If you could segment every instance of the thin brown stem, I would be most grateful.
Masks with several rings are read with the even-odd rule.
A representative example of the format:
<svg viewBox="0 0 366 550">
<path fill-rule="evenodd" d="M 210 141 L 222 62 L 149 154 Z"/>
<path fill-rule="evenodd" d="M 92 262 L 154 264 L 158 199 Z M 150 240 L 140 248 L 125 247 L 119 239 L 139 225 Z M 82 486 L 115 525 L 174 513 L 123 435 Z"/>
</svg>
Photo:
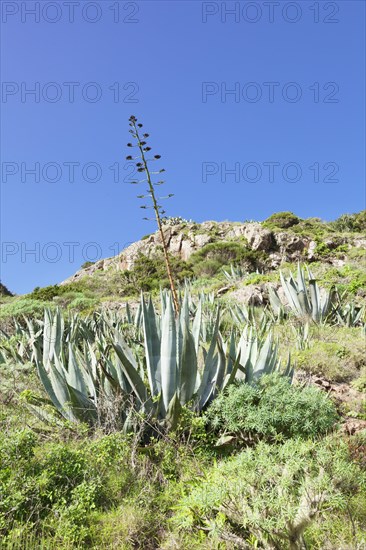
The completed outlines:
<svg viewBox="0 0 366 550">
<path fill-rule="evenodd" d="M 141 155 L 143 166 L 146 176 L 149 188 L 149 193 L 152 199 L 156 219 L 163 247 L 164 258 L 170 286 L 172 294 L 176 317 L 179 313 L 179 303 L 175 284 L 170 263 L 167 244 L 160 215 L 158 203 L 157 203 L 149 169 L 140 138 L 136 123 L 133 119 L 132 123 Z"/>
</svg>

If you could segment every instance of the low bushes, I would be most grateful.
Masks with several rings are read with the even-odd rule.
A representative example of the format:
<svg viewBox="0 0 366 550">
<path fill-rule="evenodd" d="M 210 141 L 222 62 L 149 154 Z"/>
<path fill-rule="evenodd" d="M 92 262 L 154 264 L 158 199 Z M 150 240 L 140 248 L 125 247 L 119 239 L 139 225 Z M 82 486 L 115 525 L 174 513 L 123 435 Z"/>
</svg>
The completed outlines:
<svg viewBox="0 0 366 550">
<path fill-rule="evenodd" d="M 303 387 L 290 384 L 289 380 L 276 374 L 263 376 L 256 384 L 252 385 L 240 382 L 230 386 L 216 398 L 207 411 L 207 419 L 211 427 L 221 435 L 228 433 L 234 437 L 236 441 L 241 442 L 259 438 L 269 440 L 297 437 L 313 437 L 324 434 L 332 428 L 338 418 L 334 404 L 323 392 L 313 387 Z"/>
<path fill-rule="evenodd" d="M 157 290 L 161 287 L 166 288 L 170 287 L 163 256 L 159 254 L 150 258 L 140 254 L 136 259 L 134 263 L 133 269 L 122 272 L 120 283 L 121 283 L 120 290 L 124 296 L 131 296 L 139 294 L 140 290 L 149 292 Z M 192 269 L 189 263 L 176 257 L 171 255 L 170 260 L 172 272 L 176 281 L 181 282 L 186 278 L 192 277 L 193 273 Z"/>
<path fill-rule="evenodd" d="M 279 212 L 272 215 L 266 219 L 263 225 L 269 228 L 275 228 L 286 229 L 298 224 L 301 220 L 296 215 L 291 212 L 286 211 L 284 212 Z"/>
<path fill-rule="evenodd" d="M 347 445 L 334 439 L 326 439 L 322 441 L 304 441 L 291 439 L 279 446 L 261 443 L 213 466 L 199 483 L 189 488 L 176 505 L 172 523 L 184 534 L 193 534 L 196 542 L 201 541 L 203 548 L 279 548 L 286 550 L 337 548 L 356 548 L 364 542 L 363 531 L 366 475 L 358 466 L 350 461 Z"/>
<path fill-rule="evenodd" d="M 333 222 L 330 222 L 331 227 L 337 231 L 344 232 L 362 232 L 366 231 L 366 209 L 358 213 L 350 214 L 343 214 L 337 219 Z"/>
<path fill-rule="evenodd" d="M 231 242 L 216 242 L 207 244 L 200 250 L 192 254 L 189 261 L 196 276 L 214 276 L 223 266 L 236 265 L 241 266 L 251 271 L 261 267 L 266 255 L 259 251 L 253 251 L 246 246 L 239 243 Z"/>
</svg>

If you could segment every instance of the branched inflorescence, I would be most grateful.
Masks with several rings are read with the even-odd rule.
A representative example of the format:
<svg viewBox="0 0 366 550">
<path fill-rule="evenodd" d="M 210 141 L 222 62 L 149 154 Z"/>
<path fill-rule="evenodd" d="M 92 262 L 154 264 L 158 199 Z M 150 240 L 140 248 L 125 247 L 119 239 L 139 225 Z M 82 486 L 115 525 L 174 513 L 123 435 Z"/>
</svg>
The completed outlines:
<svg viewBox="0 0 366 550">
<path fill-rule="evenodd" d="M 137 172 L 142 174 L 144 173 L 146 177 L 140 180 L 134 180 L 132 184 L 147 183 L 148 188 L 145 194 L 136 196 L 140 199 L 151 198 L 152 205 L 142 205 L 141 208 L 145 210 L 151 208 L 154 210 L 156 220 L 160 234 L 163 248 L 164 256 L 168 277 L 173 298 L 174 307 L 176 315 L 179 313 L 179 305 L 176 288 L 173 277 L 169 259 L 168 248 L 163 228 L 163 218 L 166 212 L 158 201 L 170 198 L 174 194 L 169 194 L 164 197 L 156 197 L 155 192 L 155 187 L 163 184 L 165 180 L 152 181 L 152 175 L 157 176 L 166 170 L 162 169 L 155 171 L 150 171 L 149 166 L 149 162 L 154 162 L 160 159 L 161 155 L 155 155 L 149 158 L 148 157 L 151 147 L 147 145 L 147 141 L 149 134 L 142 131 L 143 124 L 137 122 L 137 118 L 132 115 L 129 120 L 130 132 L 137 144 L 127 143 L 127 147 L 136 147 L 140 150 L 137 156 L 128 155 L 125 160 L 136 161 Z M 152 218 L 145 217 L 144 219 L 148 220 Z"/>
</svg>

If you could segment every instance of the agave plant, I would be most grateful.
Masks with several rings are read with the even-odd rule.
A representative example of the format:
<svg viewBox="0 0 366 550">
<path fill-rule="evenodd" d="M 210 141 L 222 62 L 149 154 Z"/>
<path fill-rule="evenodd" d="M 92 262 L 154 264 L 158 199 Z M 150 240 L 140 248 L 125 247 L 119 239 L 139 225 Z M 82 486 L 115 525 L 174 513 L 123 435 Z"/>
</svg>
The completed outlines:
<svg viewBox="0 0 366 550">
<path fill-rule="evenodd" d="M 336 311 L 339 304 L 337 289 L 333 286 L 328 292 L 324 289 L 320 289 L 312 272 L 307 267 L 308 281 L 308 286 L 306 285 L 305 272 L 299 262 L 297 272 L 297 278 L 290 272 L 289 277 L 286 278 L 280 270 L 280 276 L 281 284 L 288 303 L 288 308 L 297 316 L 306 318 L 310 318 L 317 323 L 323 323 L 332 317 Z M 279 316 L 283 310 L 284 305 L 276 290 L 270 288 L 269 291 L 270 304 L 275 315 Z"/>
<path fill-rule="evenodd" d="M 58 309 L 54 315 L 49 311 L 45 309 L 43 338 L 42 347 L 36 344 L 34 349 L 39 377 L 49 397 L 47 404 L 52 405 L 62 416 L 71 421 L 82 421 L 92 425 L 103 420 L 102 416 L 107 402 L 112 403 L 119 397 L 126 403 L 130 401 L 129 396 L 131 389 L 121 370 L 118 363 L 112 364 L 101 348 L 101 341 L 91 343 L 86 338 L 82 343 L 78 338 L 76 342 L 70 341 L 70 334 L 65 329 L 64 319 Z M 46 414 L 31 400 L 32 410 L 44 419 Z M 126 419 L 128 412 L 127 407 L 119 411 L 122 424 Z"/>
<path fill-rule="evenodd" d="M 344 307 L 337 310 L 337 320 L 340 325 L 349 327 L 353 327 L 365 325 L 366 321 L 365 315 L 366 311 L 364 306 L 361 307 L 357 306 L 353 303 L 347 303 Z"/>
<path fill-rule="evenodd" d="M 15 334 L 11 337 L 5 331 L 1 331 L 2 337 L 0 344 L 0 349 L 3 360 L 2 362 L 10 363 L 10 361 L 22 363 L 30 362 L 34 362 L 34 343 L 41 340 L 42 336 L 42 323 L 38 321 L 34 321 L 23 316 L 24 323 L 21 323 L 14 319 Z"/>
<path fill-rule="evenodd" d="M 198 302 L 192 319 L 189 293 L 184 294 L 177 317 L 171 293 L 161 292 L 161 315 L 156 312 L 151 298 L 146 302 L 142 295 L 140 305 L 143 334 L 142 343 L 128 344 L 119 328 L 99 319 L 99 328 L 94 341 L 76 339 L 77 343 L 70 341 L 60 310 L 53 314 L 46 309 L 42 346 L 35 344 L 34 351 L 39 376 L 54 408 L 68 420 L 86 422 L 92 425 L 103 420 L 103 413 L 107 403 L 109 407 L 118 402 L 118 408 L 115 413 L 121 423 L 127 427 L 133 411 L 149 417 L 167 427 L 174 428 L 178 419 L 182 406 L 187 405 L 201 411 L 229 384 L 237 377 L 244 378 L 249 384 L 263 374 L 280 369 L 280 361 L 271 334 L 262 342 L 253 329 L 245 330 L 238 343 L 234 330 L 226 342 L 219 332 L 221 310 L 217 309 L 212 335 L 207 343 L 202 337 L 204 330 L 202 300 Z M 289 364 L 284 374 L 291 375 Z"/>
<path fill-rule="evenodd" d="M 222 270 L 225 277 L 228 281 L 229 282 L 233 284 L 241 280 L 248 275 L 248 272 L 244 270 L 239 266 L 235 266 L 231 264 L 230 267 L 230 271 L 228 271 L 223 268 Z"/>
<path fill-rule="evenodd" d="M 160 419 L 167 419 L 172 426 L 175 422 L 181 407 L 193 400 L 195 406 L 200 410 L 213 399 L 216 393 L 234 378 L 238 367 L 238 357 L 233 358 L 228 355 L 219 333 L 220 311 L 217 312 L 214 331 L 207 350 L 201 345 L 202 313 L 202 305 L 200 301 L 191 326 L 190 322 L 188 294 L 185 294 L 178 317 L 175 316 L 171 294 L 163 293 L 162 298 L 162 308 L 161 319 L 156 313 L 151 299 L 146 303 L 142 297 L 142 307 L 145 353 L 148 388 L 147 392 L 142 378 L 139 374 L 140 370 L 136 361 L 131 354 L 127 355 L 126 348 L 121 335 L 117 335 L 117 341 L 113 346 L 134 391 L 140 402 L 145 402 L 148 395 L 156 404 L 155 415 Z"/>
<path fill-rule="evenodd" d="M 256 333 L 261 339 L 264 337 L 273 321 L 273 320 L 267 310 L 262 308 L 255 308 L 253 305 L 247 306 L 243 304 L 237 304 L 228 307 L 229 311 L 230 317 L 239 328 L 247 325 L 251 325 L 255 329 Z"/>
<path fill-rule="evenodd" d="M 246 327 L 239 342 L 239 346 L 240 357 L 237 378 L 242 379 L 249 384 L 258 380 L 262 375 L 277 372 L 292 379 L 293 375 L 293 369 L 291 366 L 291 359 L 289 354 L 285 369 L 282 369 L 281 362 L 278 352 L 278 343 L 274 342 L 273 335 L 270 331 L 264 341 L 257 336 L 252 327 Z"/>
</svg>

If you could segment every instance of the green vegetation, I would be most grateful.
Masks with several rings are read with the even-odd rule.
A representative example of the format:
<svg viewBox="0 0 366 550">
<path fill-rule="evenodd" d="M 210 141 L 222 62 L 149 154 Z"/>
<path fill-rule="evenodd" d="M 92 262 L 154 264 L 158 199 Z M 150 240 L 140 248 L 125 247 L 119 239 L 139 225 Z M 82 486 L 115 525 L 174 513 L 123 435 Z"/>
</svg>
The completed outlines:
<svg viewBox="0 0 366 550">
<path fill-rule="evenodd" d="M 344 382 L 357 378 L 361 368 L 366 365 L 364 336 L 359 328 L 345 328 L 328 326 L 330 327 L 315 328 L 312 332 L 306 349 L 293 352 L 293 359 L 299 368 L 303 369 L 310 373 L 338 382 Z"/>
<path fill-rule="evenodd" d="M 300 220 L 296 215 L 291 212 L 280 212 L 270 216 L 270 217 L 266 219 L 263 225 L 269 228 L 274 228 L 287 229 L 295 225 L 299 224 Z"/>
<path fill-rule="evenodd" d="M 154 257 L 149 258 L 141 254 L 139 254 L 134 263 L 133 269 L 122 272 L 120 278 L 120 282 L 124 296 L 135 296 L 139 294 L 141 290 L 146 292 L 157 291 L 161 288 L 169 288 L 169 281 L 163 259 L 161 254 L 157 253 Z M 170 264 L 172 273 L 177 282 L 183 282 L 185 279 L 193 276 L 193 270 L 189 263 L 174 256 L 169 255 Z"/>
<path fill-rule="evenodd" d="M 262 252 L 252 250 L 247 246 L 238 243 L 230 242 L 220 242 L 210 243 L 206 245 L 200 250 L 191 256 L 190 261 L 194 273 L 198 276 L 214 276 L 225 266 L 235 265 L 246 269 L 252 271 L 262 266 L 263 261 L 266 255 Z"/>
<path fill-rule="evenodd" d="M 343 214 L 337 219 L 333 222 L 330 222 L 331 227 L 340 232 L 358 232 L 362 233 L 366 231 L 366 210 L 361 211 L 361 212 L 353 214 Z"/>
<path fill-rule="evenodd" d="M 177 504 L 173 524 L 187 534 L 201 532 L 201 542 L 211 538 L 211 545 L 203 543 L 202 548 L 212 548 L 221 542 L 223 548 L 268 548 L 299 549 L 304 546 L 319 549 L 328 548 L 355 548 L 364 542 L 365 508 L 365 473 L 357 465 L 350 462 L 347 444 L 331 439 L 312 441 L 291 440 L 280 446 L 261 443 L 227 460 L 222 461 L 206 472 L 203 480 L 184 495 Z"/>
<path fill-rule="evenodd" d="M 0 296 L 13 296 L 13 295 L 4 284 L 0 282 Z"/>
<path fill-rule="evenodd" d="M 333 427 L 337 419 L 337 415 L 335 407 L 331 400 L 321 391 L 313 387 L 303 387 L 291 385 L 287 379 L 276 375 L 267 375 L 258 380 L 255 384 L 237 383 L 230 386 L 212 403 L 207 412 L 207 418 L 210 425 L 221 437 L 229 435 L 236 441 L 246 442 L 254 440 L 263 439 L 274 441 L 280 438 L 309 438 L 324 434 Z"/>
<path fill-rule="evenodd" d="M 25 395 L 37 414 L 49 422 L 56 422 L 58 416 L 73 422 L 81 421 L 91 425 L 112 425 L 113 429 L 132 430 L 137 418 L 148 420 L 170 430 L 175 428 L 182 412 L 182 407 L 190 403 L 195 411 L 201 411 L 216 397 L 217 393 L 238 378 L 249 383 L 258 379 L 264 374 L 280 370 L 280 362 L 270 332 L 265 339 L 244 332 L 239 341 L 234 335 L 226 342 L 220 333 L 220 311 L 211 316 L 208 327 L 203 324 L 203 297 L 198 301 L 192 326 L 189 321 L 191 297 L 187 291 L 179 306 L 180 314 L 175 318 L 171 294 L 161 294 L 162 307 L 161 316 L 155 311 L 151 300 L 147 303 L 142 299 L 134 321 L 135 331 L 131 338 L 124 324 L 115 320 L 112 325 L 107 317 L 99 315 L 97 329 L 94 320 L 90 323 L 74 316 L 65 329 L 65 322 L 59 310 L 54 315 L 46 309 L 41 331 L 37 332 L 33 324 L 27 320 L 27 329 L 18 329 L 22 334 L 31 336 L 31 349 L 19 349 L 12 354 L 17 360 L 33 361 L 49 399 L 45 400 L 32 394 Z M 144 362 L 136 349 L 136 339 L 144 350 Z M 283 375 L 292 376 L 289 361 Z M 5 355 L 9 355 L 9 347 L 2 345 Z M 131 313 L 127 312 L 127 321 L 132 324 Z"/>
<path fill-rule="evenodd" d="M 0 548 L 10 549 L 167 549 L 341 550 L 362 550 L 366 541 L 366 446 L 365 271 L 362 265 L 362 212 L 327 223 L 316 218 L 302 220 L 291 213 L 278 213 L 263 224 L 275 231 L 307 236 L 319 244 L 310 269 L 299 264 L 296 275 L 290 262 L 281 264 L 281 271 L 270 266 L 276 257 L 251 249 L 243 236 L 225 238 L 220 223 L 206 225 L 211 241 L 185 261 L 170 255 L 171 272 L 177 285 L 178 315 L 174 308 L 162 248 L 149 249 L 149 257 L 139 256 L 130 271 L 119 271 L 114 265 L 66 284 L 37 288 L 27 296 L 0 295 Z M 162 218 L 162 223 L 194 239 L 203 227 L 180 218 Z M 263 291 L 263 305 L 251 306 L 243 302 L 242 295 L 249 297 L 252 285 Z M 150 295 L 136 298 L 142 288 Z"/>
<path fill-rule="evenodd" d="M 18 297 L 12 301 L 1 306 L 0 314 L 0 318 L 17 318 L 24 315 L 37 316 L 42 315 L 45 307 L 49 307 L 50 305 L 48 301 L 41 301 L 38 299 L 33 299 L 26 297 Z"/>
<path fill-rule="evenodd" d="M 323 291 L 318 287 L 315 277 L 309 269 L 307 269 L 308 288 L 305 274 L 305 270 L 301 267 L 299 262 L 297 272 L 297 278 L 291 271 L 287 279 L 280 270 L 280 278 L 283 292 L 288 304 L 287 309 L 290 309 L 294 315 L 304 319 L 310 319 L 314 322 L 319 323 L 329 322 L 339 309 L 339 298 L 335 288 L 331 288 L 329 292 Z M 270 302 L 274 315 L 279 316 L 283 314 L 285 307 L 276 290 L 270 288 L 269 293 Z"/>
</svg>

